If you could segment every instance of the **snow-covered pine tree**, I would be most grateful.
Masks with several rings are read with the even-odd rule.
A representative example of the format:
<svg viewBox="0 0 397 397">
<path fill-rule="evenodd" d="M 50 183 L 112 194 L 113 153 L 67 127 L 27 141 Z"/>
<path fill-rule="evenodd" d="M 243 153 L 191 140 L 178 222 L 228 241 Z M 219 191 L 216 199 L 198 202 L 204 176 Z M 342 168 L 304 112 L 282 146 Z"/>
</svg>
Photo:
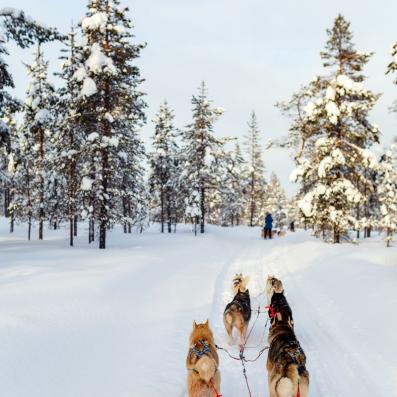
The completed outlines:
<svg viewBox="0 0 397 397">
<path fill-rule="evenodd" d="M 396 166 L 397 150 L 397 145 L 394 144 L 390 147 L 382 158 L 379 164 L 378 179 L 378 185 L 377 190 L 380 203 L 380 212 L 381 212 L 379 225 L 386 233 L 386 246 L 389 247 L 393 239 L 393 235 L 397 230 L 397 170 Z"/>
<path fill-rule="evenodd" d="M 369 149 L 372 144 L 379 141 L 379 129 L 368 121 L 369 113 L 379 96 L 363 88 L 364 77 L 361 72 L 372 54 L 357 52 L 354 47 L 350 30 L 350 24 L 339 14 L 332 29 L 327 30 L 328 40 L 325 49 L 321 54 L 325 67 L 329 72 L 328 76 L 315 78 L 303 97 L 307 102 L 301 108 L 299 118 L 294 121 L 295 132 L 302 133 L 300 140 L 302 144 L 297 161 L 298 167 L 294 172 L 292 178 L 300 181 L 305 193 L 301 201 L 301 209 L 311 221 L 317 235 L 332 231 L 334 242 L 340 242 L 340 236 L 352 228 L 357 228 L 374 190 L 371 171 L 376 167 L 376 159 Z M 365 209 L 360 212 L 360 207 Z"/>
<path fill-rule="evenodd" d="M 6 44 L 11 41 L 21 48 L 26 48 L 37 42 L 42 43 L 62 38 L 55 29 L 44 27 L 26 16 L 24 12 L 10 8 L 2 8 L 0 11 L 0 120 L 3 120 L 0 124 L 0 162 L 6 165 L 8 153 L 7 147 L 10 143 L 9 130 L 7 124 L 4 120 L 8 118 L 7 114 L 11 114 L 22 108 L 20 101 L 13 97 L 7 90 L 14 87 L 14 80 L 2 55 L 9 55 Z M 2 179 L 6 175 L 0 173 L 0 191 L 4 190 L 4 204 L 6 208 L 5 215 L 9 215 L 8 207 L 10 204 L 10 195 L 8 183 L 8 179 Z"/>
<path fill-rule="evenodd" d="M 225 225 L 239 225 L 241 221 L 246 205 L 246 163 L 242 155 L 240 145 L 236 143 L 234 151 L 227 156 L 225 160 L 223 177 L 220 185 L 221 193 L 221 222 Z"/>
<path fill-rule="evenodd" d="M 35 206 L 33 200 L 33 188 L 35 175 L 34 170 L 34 164 L 37 153 L 32 149 L 36 147 L 35 137 L 31 132 L 29 126 L 33 119 L 27 105 L 24 105 L 25 111 L 23 123 L 17 130 L 16 142 L 16 146 L 12 152 L 8 168 L 13 175 L 12 200 L 10 207 L 11 212 L 14 219 L 20 222 L 27 222 L 28 227 L 27 238 L 31 240 L 31 232 Z"/>
<path fill-rule="evenodd" d="M 265 174 L 265 169 L 262 154 L 262 149 L 260 135 L 260 131 L 255 111 L 252 111 L 248 125 L 248 131 L 245 137 L 245 145 L 247 157 L 247 164 L 248 170 L 247 175 L 248 181 L 248 185 L 246 190 L 247 194 L 247 208 L 246 212 L 249 226 L 259 225 L 262 221 L 262 218 L 261 218 L 265 196 L 266 182 L 264 172 Z"/>
<path fill-rule="evenodd" d="M 82 54 L 80 45 L 76 41 L 76 34 L 75 29 L 72 25 L 71 31 L 65 44 L 66 48 L 62 50 L 63 54 L 61 58 L 63 62 L 61 71 L 58 75 L 64 82 L 63 86 L 57 90 L 57 102 L 56 107 L 57 111 L 55 141 L 56 156 L 53 166 L 57 173 L 59 186 L 63 190 L 62 198 L 58 202 L 57 208 L 52 209 L 58 213 L 58 217 L 69 221 L 69 238 L 70 246 L 74 246 L 74 239 L 77 235 L 77 224 L 82 204 L 79 192 L 79 187 L 81 184 L 81 165 L 82 159 L 81 152 L 81 148 L 84 138 L 84 134 L 82 114 L 85 110 L 81 108 L 80 94 L 81 88 L 81 84 L 78 73 L 82 70 Z"/>
<path fill-rule="evenodd" d="M 228 183 L 232 176 L 230 172 L 232 165 L 232 153 L 225 150 L 219 150 L 211 163 L 210 171 L 212 176 L 213 185 L 212 189 L 207 190 L 206 201 L 206 218 L 208 223 L 225 226 L 228 225 L 229 221 L 225 215 L 228 210 L 226 207 L 227 203 L 225 200 L 228 195 L 229 188 Z"/>
<path fill-rule="evenodd" d="M 82 105 L 85 109 L 84 126 L 86 133 L 82 154 L 88 161 L 83 164 L 83 175 L 81 189 L 84 194 L 85 205 L 84 213 L 90 220 L 90 237 L 93 238 L 93 221 L 99 222 L 99 248 L 104 249 L 106 245 L 106 232 L 108 227 L 115 223 L 133 225 L 138 222 L 141 226 L 147 215 L 142 194 L 144 194 L 142 161 L 144 156 L 144 146 L 137 134 L 137 129 L 145 120 L 143 111 L 146 106 L 138 87 L 142 81 L 139 69 L 135 64 L 143 45 L 138 45 L 131 42 L 133 25 L 127 14 L 129 8 L 121 8 L 119 0 L 89 0 L 88 11 L 81 24 L 85 43 L 83 50 L 84 66 L 77 71 L 76 78 L 82 82 L 81 97 Z"/>
<path fill-rule="evenodd" d="M 391 62 L 389 63 L 387 67 L 386 74 L 391 73 L 396 73 L 397 71 L 397 42 L 395 42 L 390 50 L 390 54 L 392 58 Z M 391 111 L 397 113 L 397 100 L 395 100 L 393 104 L 390 108 Z M 396 77 L 393 82 L 393 83 L 397 85 L 397 77 Z M 393 141 L 397 142 L 397 135 Z"/>
<path fill-rule="evenodd" d="M 265 210 L 271 213 L 274 220 L 274 228 L 279 230 L 284 228 L 286 225 L 288 213 L 287 206 L 287 200 L 285 192 L 276 174 L 273 171 L 266 187 L 266 193 Z"/>
<path fill-rule="evenodd" d="M 298 203 L 300 199 L 299 194 L 295 194 L 294 196 L 287 200 L 287 217 L 288 227 L 291 231 L 295 231 L 296 228 L 304 226 L 304 220 L 302 212 L 300 208 L 299 207 Z"/>
<path fill-rule="evenodd" d="M 397 42 L 395 42 L 392 47 L 390 51 L 390 54 L 392 58 L 391 62 L 388 64 L 386 73 L 395 73 L 397 70 Z M 397 84 L 397 77 L 394 81 L 395 84 Z"/>
<path fill-rule="evenodd" d="M 192 219 L 195 225 L 200 221 L 200 232 L 204 234 L 207 209 L 208 204 L 206 201 L 209 191 L 217 186 L 216 178 L 213 172 L 214 161 L 222 150 L 226 140 L 218 138 L 214 135 L 213 129 L 213 125 L 223 112 L 223 109 L 212 107 L 207 95 L 207 90 L 204 82 L 202 82 L 198 95 L 192 97 L 193 113 L 193 121 L 182 134 L 183 144 L 182 152 L 184 157 L 183 166 L 184 169 L 181 175 L 186 191 L 186 215 Z"/>
<path fill-rule="evenodd" d="M 4 129 L 7 133 L 4 137 L 5 139 L 2 146 L 0 144 L 0 178 L 4 192 L 4 197 L 3 201 L 5 218 L 11 216 L 10 223 L 10 232 L 13 232 L 14 224 L 14 217 L 10 208 L 12 201 L 13 194 L 14 176 L 18 156 L 17 151 L 17 125 L 13 106 L 12 108 L 6 107 L 3 111 L 3 116 L 0 120 L 0 125 L 4 125 Z"/>
<path fill-rule="evenodd" d="M 155 120 L 155 132 L 152 145 L 153 151 L 150 156 L 150 163 L 151 173 L 149 179 L 149 183 L 156 214 L 155 218 L 160 220 L 161 226 L 161 232 L 164 233 L 165 224 L 167 224 L 167 229 L 170 234 L 172 230 L 172 224 L 176 219 L 175 213 L 176 207 L 177 185 L 179 177 L 179 170 L 178 166 L 179 160 L 179 148 L 176 139 L 178 135 L 177 131 L 173 123 L 174 117 L 173 112 L 168 105 L 166 100 L 160 107 L 160 109 Z"/>
<path fill-rule="evenodd" d="M 50 140 L 53 117 L 52 111 L 54 107 L 54 89 L 47 79 L 48 62 L 44 61 L 43 54 L 39 45 L 34 55 L 34 62 L 30 65 L 26 65 L 30 78 L 30 82 L 24 105 L 24 116 L 21 128 L 22 132 L 21 153 L 24 159 L 18 168 L 22 168 L 19 177 L 23 180 L 17 182 L 21 190 L 15 196 L 13 206 L 17 218 L 24 218 L 27 214 L 29 225 L 28 237 L 30 237 L 31 220 L 34 219 L 38 221 L 39 228 L 38 233 L 39 240 L 43 240 L 44 221 L 50 217 L 46 210 L 50 207 L 50 201 L 53 197 L 53 175 L 49 168 L 49 157 L 48 150 L 51 146 Z"/>
</svg>

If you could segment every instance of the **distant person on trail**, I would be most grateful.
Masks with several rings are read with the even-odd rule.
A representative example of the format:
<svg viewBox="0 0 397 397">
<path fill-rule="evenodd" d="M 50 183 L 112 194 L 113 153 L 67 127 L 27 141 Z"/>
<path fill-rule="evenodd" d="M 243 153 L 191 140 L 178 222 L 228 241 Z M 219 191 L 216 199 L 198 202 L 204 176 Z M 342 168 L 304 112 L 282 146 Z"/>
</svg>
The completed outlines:
<svg viewBox="0 0 397 397">
<path fill-rule="evenodd" d="M 267 239 L 267 235 L 268 236 L 270 240 L 272 237 L 272 229 L 273 219 L 270 213 L 268 212 L 267 211 L 264 220 L 264 239 Z"/>
</svg>

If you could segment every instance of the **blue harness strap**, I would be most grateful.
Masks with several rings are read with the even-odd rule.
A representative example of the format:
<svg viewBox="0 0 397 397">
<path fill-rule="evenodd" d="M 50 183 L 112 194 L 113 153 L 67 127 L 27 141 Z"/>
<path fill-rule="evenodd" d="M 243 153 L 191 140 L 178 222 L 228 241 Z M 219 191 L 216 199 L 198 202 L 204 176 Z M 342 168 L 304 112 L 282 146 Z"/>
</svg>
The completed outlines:
<svg viewBox="0 0 397 397">
<path fill-rule="evenodd" d="M 192 352 L 194 352 L 198 358 L 200 358 L 208 353 L 212 352 L 208 344 L 205 340 L 200 340 L 200 344 L 201 343 L 203 347 L 201 350 L 196 347 L 196 345 L 195 344 L 192 348 Z"/>
</svg>

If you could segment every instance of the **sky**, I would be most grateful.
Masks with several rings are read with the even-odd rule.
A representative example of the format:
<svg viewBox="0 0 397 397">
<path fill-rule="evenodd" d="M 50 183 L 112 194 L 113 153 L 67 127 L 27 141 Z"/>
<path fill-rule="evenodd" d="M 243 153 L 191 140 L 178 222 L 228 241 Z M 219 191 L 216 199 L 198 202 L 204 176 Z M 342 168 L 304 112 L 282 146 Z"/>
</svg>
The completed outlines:
<svg viewBox="0 0 397 397">
<path fill-rule="evenodd" d="M 319 54 L 326 41 L 326 29 L 331 27 L 337 14 L 341 13 L 350 21 L 357 50 L 375 52 L 365 71 L 368 78 L 366 87 L 383 94 L 371 115 L 371 121 L 378 125 L 382 132 L 382 147 L 389 144 L 397 134 L 397 115 L 390 113 L 388 109 L 397 97 L 397 86 L 393 84 L 393 76 L 385 75 L 387 65 L 390 61 L 390 48 L 397 39 L 397 25 L 395 21 L 397 2 L 390 0 L 367 1 L 357 0 L 290 0 L 276 1 L 254 0 L 121 0 L 122 4 L 128 6 L 135 26 L 136 43 L 148 43 L 138 62 L 145 81 L 141 88 L 146 94 L 148 122 L 141 132 L 143 139 L 149 144 L 154 129 L 153 120 L 161 103 L 166 99 L 175 112 L 176 127 L 182 128 L 191 121 L 191 99 L 203 79 L 207 84 L 210 98 L 215 106 L 224 107 L 225 113 L 215 126 L 217 135 L 243 138 L 251 111 L 255 109 L 260 125 L 263 143 L 287 135 L 289 122 L 274 105 L 280 101 L 286 100 L 303 85 L 322 72 L 322 64 Z M 85 14 L 86 0 L 70 0 L 62 2 L 50 0 L 14 0 L 8 4 L 3 0 L 2 5 L 22 9 L 33 18 L 49 26 L 55 26 L 66 33 L 72 22 L 77 23 Z M 288 179 L 294 166 L 288 149 L 263 150 L 267 174 L 275 171 L 289 195 L 297 189 Z M 17 95 L 22 98 L 29 82 L 22 62 L 30 62 L 32 49 L 21 50 L 11 46 L 11 53 L 7 60 L 14 75 Z M 52 43 L 45 45 L 45 56 L 50 60 L 50 72 L 58 71 L 60 45 Z"/>
</svg>

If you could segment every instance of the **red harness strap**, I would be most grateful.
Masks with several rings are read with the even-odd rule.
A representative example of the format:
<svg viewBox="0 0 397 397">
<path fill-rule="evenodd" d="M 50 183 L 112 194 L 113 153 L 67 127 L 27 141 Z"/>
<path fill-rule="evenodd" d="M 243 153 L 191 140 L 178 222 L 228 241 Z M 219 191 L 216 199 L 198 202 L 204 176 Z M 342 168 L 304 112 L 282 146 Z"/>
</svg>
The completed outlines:
<svg viewBox="0 0 397 397">
<path fill-rule="evenodd" d="M 215 386 L 213 382 L 213 380 L 210 381 L 210 385 L 211 385 L 213 390 L 215 394 L 215 397 L 222 397 L 222 395 L 217 392 L 219 391 L 217 391 Z"/>
<path fill-rule="evenodd" d="M 277 314 L 272 306 L 267 305 L 266 307 L 265 305 L 265 309 L 268 310 L 270 318 L 273 319 L 276 315 Z"/>
<path fill-rule="evenodd" d="M 298 383 L 297 396 L 295 397 L 300 397 L 300 385 L 298 381 Z"/>
</svg>

